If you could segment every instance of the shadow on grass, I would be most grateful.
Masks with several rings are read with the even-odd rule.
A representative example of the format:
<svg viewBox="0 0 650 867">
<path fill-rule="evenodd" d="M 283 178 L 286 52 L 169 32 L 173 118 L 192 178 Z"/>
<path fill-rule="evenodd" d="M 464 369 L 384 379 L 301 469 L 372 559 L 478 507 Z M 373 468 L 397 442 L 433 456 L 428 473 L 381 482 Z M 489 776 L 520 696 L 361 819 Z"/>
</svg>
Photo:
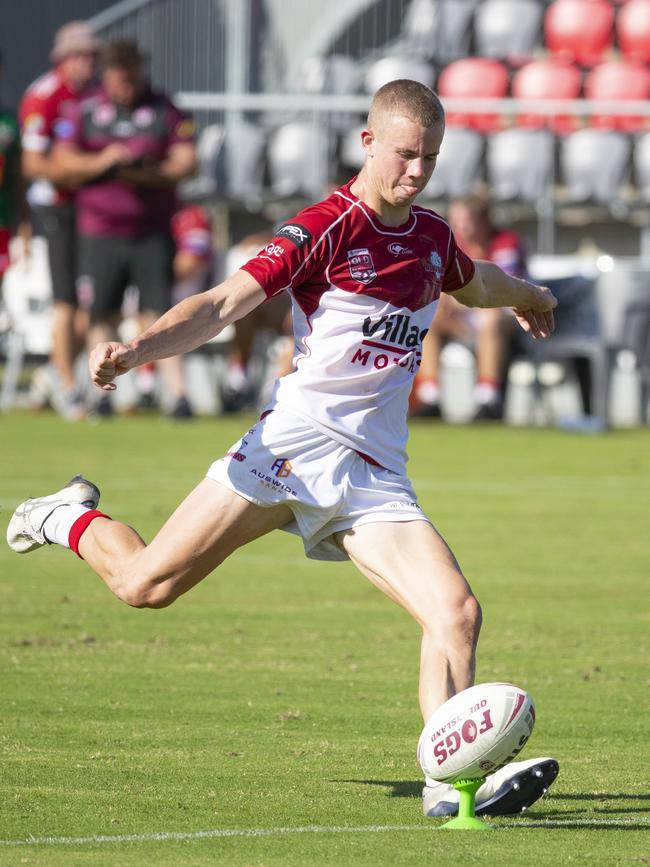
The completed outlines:
<svg viewBox="0 0 650 867">
<path fill-rule="evenodd" d="M 554 796 L 565 800 L 588 801 L 625 800 L 633 800 L 650 801 L 650 794 L 642 793 L 587 793 L 583 794 L 577 793 L 562 793 L 554 792 Z"/>
<path fill-rule="evenodd" d="M 569 827 L 600 828 L 632 830 L 650 830 L 650 824 L 631 821 L 624 821 L 624 817 L 648 812 L 646 807 L 595 807 L 593 801 L 605 802 L 611 800 L 646 801 L 650 800 L 650 794 L 630 793 L 589 793 L 581 794 L 553 791 L 552 796 L 538 802 L 529 818 L 523 821 L 515 827 L 549 827 L 564 828 Z M 422 781 L 369 780 L 346 779 L 330 781 L 363 785 L 376 786 L 389 789 L 388 797 L 409 798 L 421 798 L 423 785 Z M 547 805 L 555 805 L 561 801 L 577 802 L 573 808 L 542 809 Z M 581 802 L 585 805 L 582 809 L 577 805 Z"/>
<path fill-rule="evenodd" d="M 330 782 L 349 783 L 363 785 L 377 786 L 390 789 L 388 797 L 418 798 L 422 798 L 423 781 L 400 781 L 368 780 L 346 779 L 344 780 L 333 780 Z"/>
</svg>

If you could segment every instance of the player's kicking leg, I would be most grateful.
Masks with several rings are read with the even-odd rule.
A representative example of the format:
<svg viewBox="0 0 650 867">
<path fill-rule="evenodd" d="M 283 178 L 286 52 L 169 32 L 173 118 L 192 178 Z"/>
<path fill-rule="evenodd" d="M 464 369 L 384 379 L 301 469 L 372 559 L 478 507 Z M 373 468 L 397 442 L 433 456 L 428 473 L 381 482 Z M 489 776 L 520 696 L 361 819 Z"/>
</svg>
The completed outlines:
<svg viewBox="0 0 650 867">
<path fill-rule="evenodd" d="M 165 607 L 204 578 L 237 548 L 289 522 L 292 518 L 291 510 L 283 505 L 264 508 L 253 504 L 212 479 L 203 479 L 179 506 L 148 546 L 131 527 L 98 512 L 99 495 L 98 487 L 77 475 L 60 491 L 49 496 L 27 500 L 17 508 L 8 526 L 6 541 L 15 552 L 25 553 L 47 544 L 56 543 L 72 549 L 99 575 L 118 598 L 134 607 Z"/>
<path fill-rule="evenodd" d="M 481 623 L 480 607 L 448 546 L 431 525 L 424 521 L 363 524 L 335 535 L 337 542 L 362 572 L 391 599 L 406 609 L 422 627 L 419 697 L 425 723 L 437 708 L 455 693 L 472 685 L 474 681 L 476 647 Z M 513 762 L 487 778 L 476 797 L 476 814 L 502 815 L 520 812 L 542 796 L 558 774 L 559 767 L 555 759 L 541 758 L 522 762 Z M 452 786 L 427 779 L 423 792 L 423 809 L 426 816 L 454 815 L 458 808 L 458 794 Z"/>
</svg>

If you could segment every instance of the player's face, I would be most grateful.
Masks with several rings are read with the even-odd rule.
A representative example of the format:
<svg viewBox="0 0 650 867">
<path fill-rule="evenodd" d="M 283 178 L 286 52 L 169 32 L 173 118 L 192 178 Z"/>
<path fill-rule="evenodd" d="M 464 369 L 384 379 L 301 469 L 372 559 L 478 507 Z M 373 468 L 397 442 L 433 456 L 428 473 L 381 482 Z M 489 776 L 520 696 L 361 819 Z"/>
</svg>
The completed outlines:
<svg viewBox="0 0 650 867">
<path fill-rule="evenodd" d="M 91 82 L 95 72 L 96 60 L 96 54 L 93 52 L 76 52 L 67 57 L 61 64 L 64 68 L 64 77 L 76 88 L 81 89 Z"/>
<path fill-rule="evenodd" d="M 383 200 L 392 206 L 399 207 L 409 206 L 427 184 L 435 167 L 445 129 L 442 123 L 426 128 L 404 116 L 388 116 L 384 121 L 377 132 L 367 131 L 363 144 L 370 157 L 369 170 Z"/>
<path fill-rule="evenodd" d="M 144 87 L 144 80 L 141 70 L 137 68 L 126 69 L 117 67 L 108 67 L 103 71 L 102 82 L 108 96 L 114 103 L 128 107 L 134 106 Z"/>
</svg>

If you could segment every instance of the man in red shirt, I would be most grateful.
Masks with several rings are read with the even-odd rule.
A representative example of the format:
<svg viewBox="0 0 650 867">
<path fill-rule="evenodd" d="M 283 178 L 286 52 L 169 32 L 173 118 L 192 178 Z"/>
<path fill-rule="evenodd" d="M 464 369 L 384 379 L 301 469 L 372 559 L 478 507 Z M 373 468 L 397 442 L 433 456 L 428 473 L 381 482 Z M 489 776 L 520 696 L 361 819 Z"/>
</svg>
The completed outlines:
<svg viewBox="0 0 650 867">
<path fill-rule="evenodd" d="M 76 386 L 74 360 L 85 344 L 87 316 L 78 308 L 76 290 L 76 257 L 74 197 L 52 158 L 52 149 L 58 124 L 63 120 L 73 104 L 89 95 L 94 73 L 95 57 L 99 44 L 90 27 L 83 21 L 73 21 L 60 28 L 56 33 L 51 56 L 53 68 L 30 85 L 22 98 L 19 114 L 22 136 L 22 167 L 24 176 L 31 182 L 28 197 L 39 230 L 47 237 L 54 299 L 54 313 L 51 360 L 59 379 L 60 393 L 55 403 L 67 418 L 76 419 L 84 415 L 83 400 Z"/>
<path fill-rule="evenodd" d="M 501 420 L 503 412 L 503 382 L 506 371 L 509 345 L 515 323 L 510 311 L 498 308 L 470 310 L 459 304 L 451 297 L 445 297 L 424 343 L 422 364 L 414 391 L 416 406 L 413 415 L 440 417 L 439 397 L 440 356 L 445 340 L 450 339 L 473 344 L 475 349 L 477 374 L 474 396 L 476 405 L 475 421 Z M 474 195 L 451 201 L 447 217 L 459 245 L 471 258 L 492 261 L 508 274 L 521 278 L 527 278 L 526 253 L 522 239 L 513 231 L 498 228 L 493 225 L 490 215 L 489 203 L 482 197 Z"/>
<path fill-rule="evenodd" d="M 20 554 L 54 542 L 76 551 L 120 599 L 135 607 L 164 608 L 203 579 L 237 548 L 280 527 L 302 537 L 308 557 L 352 561 L 370 581 L 406 610 L 422 628 L 419 702 L 426 721 L 446 699 L 473 684 L 481 610 L 457 561 L 420 506 L 406 473 L 407 405 L 422 346 L 442 292 L 451 294 L 468 307 L 512 306 L 522 327 L 536 338 L 550 336 L 556 300 L 549 290 L 510 276 L 489 261 L 473 261 L 457 247 L 451 228 L 437 213 L 414 204 L 434 170 L 444 131 L 444 111 L 435 93 L 417 82 L 397 79 L 376 92 L 361 140 L 367 157 L 360 174 L 320 203 L 305 209 L 278 230 L 269 244 L 221 285 L 183 300 L 131 343 L 107 342 L 96 346 L 90 357 L 91 376 L 98 388 L 114 391 L 116 377 L 141 364 L 194 349 L 274 295 L 287 291 L 292 299 L 297 369 L 280 379 L 263 417 L 213 465 L 148 546 L 132 528 L 98 511 L 99 489 L 78 476 L 57 493 L 20 504 L 9 523 L 7 543 Z M 489 777 L 477 795 L 478 811 L 496 814 L 520 811 L 541 796 L 558 772 L 557 761 L 546 758 L 513 763 Z M 458 811 L 458 793 L 449 785 L 427 779 L 422 801 L 426 815 L 448 815 Z"/>
</svg>

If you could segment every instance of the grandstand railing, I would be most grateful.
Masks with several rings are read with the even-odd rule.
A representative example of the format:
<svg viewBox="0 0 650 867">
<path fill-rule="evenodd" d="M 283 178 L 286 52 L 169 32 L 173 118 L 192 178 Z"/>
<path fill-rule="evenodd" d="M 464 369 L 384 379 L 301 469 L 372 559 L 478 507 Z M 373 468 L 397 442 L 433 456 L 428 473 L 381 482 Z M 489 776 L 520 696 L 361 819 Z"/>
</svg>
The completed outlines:
<svg viewBox="0 0 650 867">
<path fill-rule="evenodd" d="M 300 111 L 321 113 L 334 112 L 365 113 L 369 108 L 371 95 L 346 95 L 303 93 L 206 93 L 182 91 L 176 94 L 177 104 L 188 110 L 230 110 L 253 111 Z M 443 98 L 442 102 L 446 110 L 452 112 L 496 113 L 508 116 L 531 113 L 551 116 L 557 114 L 570 115 L 578 117 L 602 114 L 621 116 L 637 116 L 650 117 L 650 102 L 646 100 L 617 101 L 580 99 L 576 100 L 528 100 L 483 98 L 479 99 Z"/>
</svg>

